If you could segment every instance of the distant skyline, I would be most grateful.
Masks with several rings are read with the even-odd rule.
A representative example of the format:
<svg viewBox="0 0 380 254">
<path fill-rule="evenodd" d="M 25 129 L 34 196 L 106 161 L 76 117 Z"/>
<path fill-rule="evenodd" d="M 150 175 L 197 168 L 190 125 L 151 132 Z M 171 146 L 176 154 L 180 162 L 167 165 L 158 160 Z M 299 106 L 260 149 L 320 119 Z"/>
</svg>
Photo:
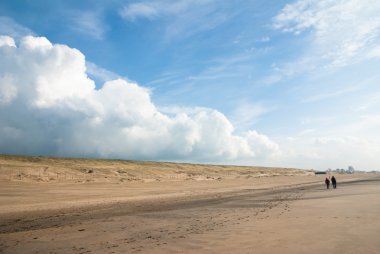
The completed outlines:
<svg viewBox="0 0 380 254">
<path fill-rule="evenodd" d="M 187 162 L 292 167 L 321 170 L 353 167 L 358 170 L 380 170 L 380 4 L 377 0 L 326 0 L 266 1 L 262 0 L 234 1 L 215 0 L 95 1 L 86 0 L 82 1 L 2 0 L 0 4 L 0 153 Z"/>
</svg>

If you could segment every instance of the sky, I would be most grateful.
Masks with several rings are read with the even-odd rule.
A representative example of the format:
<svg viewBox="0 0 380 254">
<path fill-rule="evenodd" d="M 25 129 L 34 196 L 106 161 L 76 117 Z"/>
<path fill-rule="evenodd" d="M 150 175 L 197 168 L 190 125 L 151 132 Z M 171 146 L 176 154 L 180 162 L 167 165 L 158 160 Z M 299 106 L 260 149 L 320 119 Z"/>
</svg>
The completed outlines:
<svg viewBox="0 0 380 254">
<path fill-rule="evenodd" d="M 380 2 L 376 0 L 295 0 L 291 1 L 239 0 L 140 0 L 81 1 L 67 0 L 1 0 L 0 5 L 0 153 L 12 154 L 102 158 L 203 163 L 292 167 L 321 170 L 353 167 L 357 170 L 380 170 L 380 32 Z"/>
</svg>

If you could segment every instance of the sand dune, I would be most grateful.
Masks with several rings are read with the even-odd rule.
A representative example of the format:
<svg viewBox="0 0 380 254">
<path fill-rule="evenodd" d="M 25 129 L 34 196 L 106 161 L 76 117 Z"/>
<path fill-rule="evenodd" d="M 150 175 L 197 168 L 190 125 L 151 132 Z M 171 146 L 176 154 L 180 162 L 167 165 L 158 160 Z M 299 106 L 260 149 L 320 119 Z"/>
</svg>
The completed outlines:
<svg viewBox="0 0 380 254">
<path fill-rule="evenodd" d="M 338 189 L 326 190 L 323 183 L 324 176 L 315 176 L 312 172 L 296 169 L 267 168 L 124 161 L 34 157 L 0 156 L 0 253 L 279 253 L 379 253 L 380 245 L 378 241 L 380 226 L 377 217 L 380 211 L 380 174 L 369 174 L 337 175 Z"/>
<path fill-rule="evenodd" d="M 249 167 L 239 166 L 210 165 L 202 164 L 196 164 L 157 162 L 131 161 L 121 160 L 84 159 L 64 158 L 40 157 L 13 156 L 0 156 L 0 180 L 50 182 L 126 182 L 141 181 L 145 182 L 154 181 L 183 180 L 213 180 L 260 177 L 279 175 L 307 175 L 312 173 L 304 170 L 289 168 Z"/>
</svg>

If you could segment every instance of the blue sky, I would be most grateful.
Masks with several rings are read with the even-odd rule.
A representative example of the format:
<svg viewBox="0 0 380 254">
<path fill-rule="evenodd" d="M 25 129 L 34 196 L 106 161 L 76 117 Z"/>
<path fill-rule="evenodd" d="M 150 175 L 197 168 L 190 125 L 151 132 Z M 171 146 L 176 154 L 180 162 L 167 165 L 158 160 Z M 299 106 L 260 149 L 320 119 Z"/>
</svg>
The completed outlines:
<svg viewBox="0 0 380 254">
<path fill-rule="evenodd" d="M 0 138 L 0 152 L 11 153 L 159 160 L 313 168 L 317 169 L 354 167 L 363 170 L 380 169 L 380 133 L 380 71 L 380 5 L 376 0 L 316 1 L 306 0 L 269 2 L 260 0 L 238 1 L 207 0 L 155 1 L 5 1 L 0 2 L 0 32 L 4 45 L 11 45 L 18 49 L 13 53 L 3 47 L 0 73 L 2 134 L 8 138 Z M 41 57 L 31 51 L 30 46 L 40 37 L 45 38 L 45 42 L 38 40 L 39 48 L 50 43 L 51 55 L 45 54 L 43 60 L 53 65 L 59 63 L 62 68 L 52 69 L 42 65 Z M 6 113 L 12 110 L 35 116 L 25 121 L 17 121 Z M 58 48 L 70 59 L 79 59 L 69 66 L 53 53 Z M 122 111 L 109 119 L 117 111 L 108 101 L 119 101 L 114 106 Z M 52 129 L 49 134 L 37 132 L 42 128 Z M 41 77 L 49 80 L 51 87 L 41 83 Z M 22 137 L 37 136 L 25 144 Z M 141 108 L 125 101 L 135 99 Z M 19 60 L 25 58 L 30 66 L 23 66 Z M 36 96 L 20 95 L 27 90 Z M 116 145 L 117 141 L 126 142 L 123 146 Z M 55 115 L 56 121 L 51 121 L 49 115 Z M 36 126 L 35 132 L 25 126 Z M 35 40 L 24 40 L 27 35 Z M 83 116 L 92 120 L 85 123 Z M 28 72 L 34 66 L 39 70 Z M 94 118 L 100 126 L 94 127 Z"/>
</svg>

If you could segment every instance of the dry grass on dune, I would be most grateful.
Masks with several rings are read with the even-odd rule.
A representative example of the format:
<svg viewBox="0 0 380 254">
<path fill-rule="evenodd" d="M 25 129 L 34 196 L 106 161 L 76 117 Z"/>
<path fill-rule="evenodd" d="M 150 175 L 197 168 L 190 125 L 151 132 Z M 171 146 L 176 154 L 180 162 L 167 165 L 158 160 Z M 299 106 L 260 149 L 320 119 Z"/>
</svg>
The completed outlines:
<svg viewBox="0 0 380 254">
<path fill-rule="evenodd" d="M 0 180 L 44 182 L 108 182 L 153 181 L 197 180 L 215 180 L 272 176 L 306 175 L 311 173 L 303 170 L 291 168 L 279 168 L 240 166 L 213 165 L 180 163 L 115 160 L 66 158 L 46 157 L 0 155 Z"/>
</svg>

